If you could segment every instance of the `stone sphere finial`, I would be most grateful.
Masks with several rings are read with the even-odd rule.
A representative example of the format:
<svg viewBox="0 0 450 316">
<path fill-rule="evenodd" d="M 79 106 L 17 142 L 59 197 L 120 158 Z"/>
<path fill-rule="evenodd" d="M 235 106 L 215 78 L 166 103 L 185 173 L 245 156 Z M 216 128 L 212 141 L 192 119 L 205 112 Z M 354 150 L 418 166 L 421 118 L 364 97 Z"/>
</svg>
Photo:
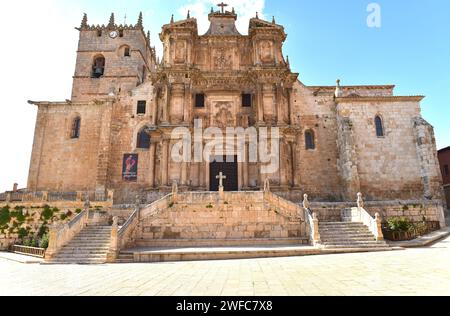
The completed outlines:
<svg viewBox="0 0 450 316">
<path fill-rule="evenodd" d="M 357 204 L 358 208 L 364 208 L 364 203 L 363 196 L 361 192 L 358 192 L 357 195 Z"/>
<path fill-rule="evenodd" d="M 308 209 L 310 208 L 310 203 L 308 199 L 308 194 L 304 194 L 303 207 L 303 208 Z"/>
</svg>

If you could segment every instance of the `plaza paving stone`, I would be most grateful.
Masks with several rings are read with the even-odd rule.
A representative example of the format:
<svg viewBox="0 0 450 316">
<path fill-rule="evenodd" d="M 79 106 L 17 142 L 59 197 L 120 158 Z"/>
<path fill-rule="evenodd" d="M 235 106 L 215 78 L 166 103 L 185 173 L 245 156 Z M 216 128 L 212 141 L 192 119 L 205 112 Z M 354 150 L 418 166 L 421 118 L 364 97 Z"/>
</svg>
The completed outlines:
<svg viewBox="0 0 450 316">
<path fill-rule="evenodd" d="M 216 296 L 289 295 L 360 295 L 369 296 L 392 295 L 450 295 L 450 237 L 428 248 L 416 248 L 403 251 L 298 257 L 243 260 L 185 262 L 148 264 L 86 265 L 52 265 L 26 264 L 0 259 L 0 295 L 134 295 L 195 296 L 212 295 Z"/>
</svg>

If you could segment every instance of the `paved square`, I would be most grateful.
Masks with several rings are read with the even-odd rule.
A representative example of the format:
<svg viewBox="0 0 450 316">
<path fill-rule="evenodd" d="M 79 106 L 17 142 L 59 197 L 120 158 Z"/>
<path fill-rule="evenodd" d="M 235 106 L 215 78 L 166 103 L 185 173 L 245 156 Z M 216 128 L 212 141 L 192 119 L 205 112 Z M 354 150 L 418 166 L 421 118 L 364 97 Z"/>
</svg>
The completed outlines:
<svg viewBox="0 0 450 316">
<path fill-rule="evenodd" d="M 401 251 L 372 253 L 247 260 L 209 261 L 151 264 L 99 265 L 95 266 L 22 264 L 0 259 L 0 295 L 176 295 L 185 296 L 220 295 L 224 296 L 267 295 L 450 295 L 450 237 L 429 248 L 412 249 Z"/>
</svg>

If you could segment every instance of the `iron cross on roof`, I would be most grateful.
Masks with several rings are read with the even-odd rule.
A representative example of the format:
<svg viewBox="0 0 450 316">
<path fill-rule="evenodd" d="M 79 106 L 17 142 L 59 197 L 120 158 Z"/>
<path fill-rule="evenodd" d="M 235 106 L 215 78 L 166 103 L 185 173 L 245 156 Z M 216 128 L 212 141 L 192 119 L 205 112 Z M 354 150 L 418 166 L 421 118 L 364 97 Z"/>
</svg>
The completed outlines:
<svg viewBox="0 0 450 316">
<path fill-rule="evenodd" d="M 223 2 L 217 5 L 217 6 L 221 7 L 221 12 L 223 15 L 224 11 L 224 8 L 228 6 L 228 4 L 226 4 Z"/>
</svg>

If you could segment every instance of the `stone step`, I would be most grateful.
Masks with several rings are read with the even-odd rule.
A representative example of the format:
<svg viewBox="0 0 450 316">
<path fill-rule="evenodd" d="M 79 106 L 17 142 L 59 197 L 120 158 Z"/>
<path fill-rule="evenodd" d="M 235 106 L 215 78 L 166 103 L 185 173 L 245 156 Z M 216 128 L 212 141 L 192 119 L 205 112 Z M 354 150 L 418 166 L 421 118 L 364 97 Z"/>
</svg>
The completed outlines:
<svg viewBox="0 0 450 316">
<path fill-rule="evenodd" d="M 102 259 L 100 260 L 83 260 L 73 259 L 75 260 L 69 259 L 56 259 L 49 262 L 51 264 L 84 264 L 88 265 L 101 264 L 105 264 L 106 262 L 107 261 Z"/>
<path fill-rule="evenodd" d="M 273 246 L 280 245 L 305 245 L 309 244 L 309 240 L 306 238 L 266 238 L 264 239 L 188 239 L 163 239 L 159 240 L 155 239 L 140 240 L 136 242 L 136 247 L 225 247 L 242 246 L 265 245 Z"/>
<path fill-rule="evenodd" d="M 341 245 L 322 245 L 323 249 L 366 249 L 372 251 L 378 249 L 383 249 L 390 250 L 391 248 L 387 245 L 349 245 L 343 244 Z"/>
<path fill-rule="evenodd" d="M 328 246 L 338 247 L 341 246 L 353 246 L 364 247 L 369 246 L 367 247 L 376 246 L 388 247 L 389 246 L 385 243 L 380 243 L 375 241 L 373 242 L 324 242 L 323 245 Z"/>
<path fill-rule="evenodd" d="M 56 260 L 80 260 L 101 259 L 105 259 L 106 261 L 106 254 L 78 254 L 74 253 L 76 254 L 66 255 L 57 255 L 53 258 Z"/>
<path fill-rule="evenodd" d="M 56 255 L 61 255 L 61 256 L 65 255 L 80 254 L 106 254 L 108 253 L 108 249 L 78 249 L 74 250 L 70 249 L 63 249 Z"/>
<path fill-rule="evenodd" d="M 110 237 L 106 238 L 94 237 L 86 237 L 78 236 L 74 238 L 71 240 L 76 241 L 87 241 L 85 242 L 94 241 L 103 241 L 110 240 Z"/>
<path fill-rule="evenodd" d="M 364 238 L 325 238 L 321 237 L 321 241 L 324 243 L 328 242 L 332 242 L 334 243 L 343 241 L 344 242 L 367 242 L 376 241 L 374 237 Z"/>
</svg>

